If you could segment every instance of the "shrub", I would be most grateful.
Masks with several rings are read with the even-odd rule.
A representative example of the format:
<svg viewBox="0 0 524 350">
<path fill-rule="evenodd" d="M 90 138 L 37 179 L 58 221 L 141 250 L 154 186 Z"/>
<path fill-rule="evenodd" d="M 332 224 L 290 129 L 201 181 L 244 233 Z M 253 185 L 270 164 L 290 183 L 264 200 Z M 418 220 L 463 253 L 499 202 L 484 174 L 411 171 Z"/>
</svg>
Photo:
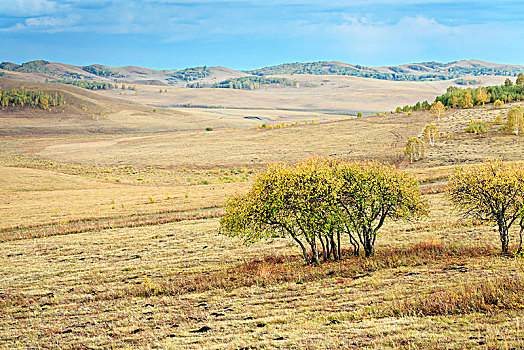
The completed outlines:
<svg viewBox="0 0 524 350">
<path fill-rule="evenodd" d="M 502 115 L 497 116 L 492 123 L 496 125 L 500 125 L 504 124 L 504 119 Z"/>
<path fill-rule="evenodd" d="M 468 133 L 479 134 L 488 132 L 488 124 L 485 122 L 480 121 L 482 120 L 472 120 L 471 122 L 470 120 L 468 127 L 464 128 L 464 132 Z"/>
</svg>

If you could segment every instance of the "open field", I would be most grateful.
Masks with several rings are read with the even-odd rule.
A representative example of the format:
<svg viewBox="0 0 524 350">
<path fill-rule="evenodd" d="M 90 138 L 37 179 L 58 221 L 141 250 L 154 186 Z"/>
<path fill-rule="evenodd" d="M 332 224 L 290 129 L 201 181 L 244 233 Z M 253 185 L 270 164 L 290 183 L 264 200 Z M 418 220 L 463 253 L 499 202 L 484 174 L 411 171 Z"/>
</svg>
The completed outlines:
<svg viewBox="0 0 524 350">
<path fill-rule="evenodd" d="M 425 125 L 436 121 L 426 112 L 348 118 L 348 110 L 378 111 L 417 101 L 420 95 L 431 100 L 446 87 L 444 82 L 408 83 L 374 81 L 370 79 L 322 76 L 310 78 L 330 80 L 315 88 L 226 91 L 167 87 L 168 93 L 158 94 L 158 86 L 139 85 L 139 93 L 121 96 L 118 90 L 95 92 L 54 84 L 48 86 L 66 93 L 67 105 L 48 111 L 24 108 L 0 112 L 0 348 L 59 348 L 266 349 L 384 348 L 403 349 L 524 349 L 524 266 L 515 259 L 499 255 L 499 240 L 492 226 L 480 225 L 457 215 L 442 192 L 447 178 L 456 166 L 473 165 L 488 157 L 522 162 L 523 140 L 503 133 L 498 125 L 482 136 L 462 132 L 472 118 L 488 121 L 522 103 L 507 105 L 497 111 L 490 105 L 464 110 L 450 110 L 439 122 L 445 137 L 427 151 L 427 158 L 410 166 L 403 155 L 406 140 L 421 135 Z M 423 182 L 421 188 L 431 207 L 430 217 L 417 222 L 387 222 L 377 242 L 376 257 L 369 259 L 345 256 L 344 261 L 317 266 L 304 266 L 292 241 L 281 239 L 244 246 L 240 241 L 217 233 L 226 197 L 246 191 L 266 164 L 281 161 L 290 163 L 318 154 L 352 160 L 374 159 L 395 164 L 412 173 Z M 222 105 L 225 100 L 230 108 L 193 108 L 167 107 L 189 102 L 200 105 Z M 256 128 L 267 120 L 288 123 L 286 127 Z M 377 96 L 375 101 L 363 92 L 366 81 L 372 81 L 368 93 Z M 2 80 L 3 86 L 20 84 Z M 511 231 L 512 245 L 518 233 Z"/>
<path fill-rule="evenodd" d="M 333 75 L 318 76 L 304 75 L 284 75 L 278 76 L 299 82 L 300 88 L 269 87 L 251 90 L 217 89 L 208 88 L 200 89 L 189 89 L 177 87 L 138 85 L 138 95 L 131 91 L 124 91 L 125 95 L 118 89 L 102 91 L 103 94 L 157 107 L 173 107 L 189 104 L 208 107 L 217 106 L 238 109 L 329 111 L 355 114 L 359 111 L 367 113 L 389 111 L 394 110 L 397 106 L 412 105 L 419 101 L 433 101 L 435 96 L 444 92 L 454 82 L 448 81 L 402 82 Z M 505 77 L 495 76 L 482 76 L 482 85 L 498 85 L 504 82 Z M 159 89 L 167 89 L 167 93 L 159 93 Z M 464 78 L 473 78 L 468 75 Z"/>
</svg>

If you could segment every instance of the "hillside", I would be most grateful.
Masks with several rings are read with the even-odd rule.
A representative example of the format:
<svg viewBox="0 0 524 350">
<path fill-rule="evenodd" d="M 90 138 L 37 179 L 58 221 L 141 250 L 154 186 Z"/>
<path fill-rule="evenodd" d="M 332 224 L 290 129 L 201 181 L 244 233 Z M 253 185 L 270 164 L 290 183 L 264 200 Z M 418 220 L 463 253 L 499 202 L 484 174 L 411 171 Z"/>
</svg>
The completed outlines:
<svg viewBox="0 0 524 350">
<path fill-rule="evenodd" d="M 476 76 L 483 75 L 508 76 L 514 76 L 521 72 L 524 72 L 524 66 L 496 64 L 473 60 L 459 61 L 449 63 L 427 62 L 408 64 L 397 66 L 375 67 L 369 67 L 338 62 L 328 62 L 324 61 L 305 63 L 289 63 L 252 70 L 246 72 L 255 75 L 309 74 L 314 75 L 343 75 L 397 81 L 416 81 L 449 80 L 459 78 L 468 75 L 472 75 Z"/>
<path fill-rule="evenodd" d="M 228 79 L 241 77 L 247 74 L 223 67 L 196 67 L 179 70 L 156 70 L 140 67 L 133 66 L 119 67 L 112 67 L 96 64 L 85 66 L 77 66 L 66 64 L 41 60 L 37 60 L 24 63 L 20 65 L 10 62 L 4 62 L 0 63 L 0 73 L 4 73 L 4 77 L 20 80 L 49 81 L 66 79 L 73 80 L 91 81 L 112 82 L 135 84 L 184 86 L 189 82 L 196 80 L 208 83 L 213 83 Z M 205 71 L 205 74 L 198 74 L 198 70 Z"/>
<path fill-rule="evenodd" d="M 381 67 L 369 67 L 333 61 L 324 61 L 304 63 L 287 63 L 243 72 L 223 67 L 192 67 L 179 70 L 157 70 L 134 66 L 118 67 L 112 67 L 96 64 L 84 66 L 78 66 L 42 60 L 37 60 L 19 64 L 8 62 L 0 62 L 0 74 L 7 78 L 32 81 L 79 80 L 131 84 L 156 85 L 161 86 L 165 85 L 185 87 L 190 84 L 196 87 L 232 87 L 241 79 L 252 77 L 282 75 L 300 75 L 323 76 L 332 75 L 370 78 L 391 81 L 446 81 L 463 78 L 467 76 L 515 76 L 519 73 L 524 71 L 524 66 L 510 65 L 485 62 L 474 60 L 457 61 L 449 63 L 427 62 Z M 293 77 L 288 78 L 287 85 L 292 86 L 296 84 Z M 247 89 L 254 87 L 247 85 Z M 232 80 L 230 85 L 227 81 Z"/>
</svg>

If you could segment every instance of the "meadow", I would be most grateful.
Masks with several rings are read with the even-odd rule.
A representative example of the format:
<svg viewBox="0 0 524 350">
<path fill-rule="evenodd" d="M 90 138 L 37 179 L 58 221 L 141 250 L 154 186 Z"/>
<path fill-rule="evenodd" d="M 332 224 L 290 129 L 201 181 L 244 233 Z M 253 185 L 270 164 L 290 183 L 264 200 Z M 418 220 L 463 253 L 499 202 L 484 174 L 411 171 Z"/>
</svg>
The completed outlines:
<svg viewBox="0 0 524 350">
<path fill-rule="evenodd" d="M 524 349 L 524 267 L 516 259 L 501 256 L 497 232 L 493 226 L 480 224 L 455 212 L 443 192 L 448 177 L 456 167 L 474 165 L 489 157 L 521 162 L 522 138 L 506 134 L 496 125 L 486 134 L 465 134 L 464 129 L 472 119 L 490 122 L 521 102 L 495 109 L 490 104 L 466 110 L 450 109 L 438 124 L 445 135 L 420 163 L 409 164 L 403 154 L 406 141 L 434 121 L 428 111 L 378 115 L 371 114 L 418 100 L 409 89 L 431 83 L 389 82 L 388 88 L 408 97 L 394 104 L 395 94 L 387 104 L 372 104 L 364 118 L 352 118 L 346 113 L 364 108 L 348 101 L 365 99 L 347 89 L 336 95 L 337 86 L 249 92 L 174 88 L 160 95 L 156 86 L 138 85 L 138 95 L 120 95 L 118 90 L 92 92 L 72 86 L 46 85 L 63 92 L 66 104 L 47 111 L 20 109 L 0 111 L 0 317 L 0 348 L 100 349 L 104 348 L 271 349 L 379 348 L 404 349 Z M 375 258 L 351 257 L 347 251 L 342 262 L 330 262 L 315 266 L 305 266 L 293 241 L 279 238 L 246 246 L 238 239 L 218 234 L 225 199 L 234 193 L 245 193 L 266 164 L 276 162 L 294 163 L 311 155 L 331 156 L 348 160 L 372 159 L 394 164 L 416 176 L 431 210 L 429 217 L 415 222 L 387 222 L 377 242 Z M 350 85 L 364 78 L 312 77 Z M 226 100 L 229 108 L 189 108 L 177 106 L 189 102 L 202 106 L 221 105 Z M 446 87 L 438 87 L 423 95 L 425 100 Z M 378 89 L 386 83 L 369 80 Z M 3 79 L 2 87 L 18 83 Z M 25 82 L 26 88 L 42 84 Z M 245 119 L 253 115 L 269 119 Z M 517 235 L 512 231 L 512 250 Z"/>
</svg>

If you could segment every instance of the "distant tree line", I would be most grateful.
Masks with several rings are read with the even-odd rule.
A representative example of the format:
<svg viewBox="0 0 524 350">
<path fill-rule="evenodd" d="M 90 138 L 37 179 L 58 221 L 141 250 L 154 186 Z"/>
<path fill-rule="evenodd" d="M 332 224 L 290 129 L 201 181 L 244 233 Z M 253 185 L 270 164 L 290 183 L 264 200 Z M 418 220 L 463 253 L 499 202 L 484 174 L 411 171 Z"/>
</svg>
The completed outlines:
<svg viewBox="0 0 524 350">
<path fill-rule="evenodd" d="M 21 66 L 9 64 L 4 69 L 27 73 L 48 73 L 46 66 L 46 65 L 50 63 L 48 61 L 40 60 L 35 60 L 37 61 L 32 61 L 24 63 Z"/>
<path fill-rule="evenodd" d="M 97 82 L 78 80 L 69 80 L 63 79 L 65 80 L 54 80 L 49 82 L 56 83 L 67 84 L 91 90 L 106 90 L 110 89 L 117 88 L 117 85 L 106 82 Z"/>
<path fill-rule="evenodd" d="M 28 106 L 37 107 L 43 109 L 50 109 L 50 107 L 61 105 L 64 103 L 62 94 L 45 92 L 41 90 L 28 90 L 22 87 L 20 88 L 15 88 L 8 90 L 4 89 L 0 89 L 0 103 L 2 110 L 11 107 L 19 107 Z"/>
<path fill-rule="evenodd" d="M 114 77 L 116 78 L 125 77 L 121 74 L 113 71 L 107 68 L 103 67 L 99 65 L 88 65 L 90 66 L 85 66 L 81 69 L 89 73 L 102 77 Z"/>
<path fill-rule="evenodd" d="M 283 64 L 254 70 L 246 71 L 247 73 L 259 76 L 268 75 L 295 74 L 328 75 L 344 75 L 396 81 L 417 81 L 440 80 L 448 80 L 458 78 L 465 75 L 480 75 L 515 76 L 522 70 L 499 67 L 487 67 L 476 64 L 471 67 L 448 67 L 448 64 L 444 64 L 436 62 L 426 62 L 419 64 L 410 65 L 405 67 L 413 70 L 430 72 L 430 68 L 439 72 L 424 74 L 413 74 L 408 70 L 401 67 L 387 67 L 391 72 L 382 72 L 372 68 L 358 65 L 353 67 L 322 61 L 317 62 L 301 63 L 300 62 Z"/>
<path fill-rule="evenodd" d="M 476 85 L 481 84 L 481 81 L 476 79 L 467 79 L 461 78 L 463 79 L 457 79 L 455 82 L 455 84 L 466 86 L 467 85 Z"/>
<path fill-rule="evenodd" d="M 503 85 L 472 88 L 468 88 L 464 89 L 459 87 L 453 86 L 448 87 L 445 94 L 436 97 L 435 102 L 440 102 L 444 107 L 453 108 L 471 108 L 476 105 L 482 105 L 486 103 L 497 103 L 496 107 L 505 102 L 512 102 L 524 100 L 524 74 L 519 73 L 516 80 L 515 84 L 508 78 Z M 407 112 L 419 110 L 429 110 L 431 106 L 427 101 L 419 102 L 412 106 L 407 105 L 403 107 L 397 107 L 395 112 Z"/>
<path fill-rule="evenodd" d="M 205 84 L 201 82 L 189 83 L 186 86 L 190 88 L 201 88 L 206 87 L 219 88 L 242 89 L 246 89 L 251 90 L 259 88 L 265 85 L 290 86 L 298 86 L 298 82 L 289 80 L 290 79 L 275 77 L 265 77 L 252 76 L 248 77 L 244 77 L 228 79 L 212 85 Z"/>
<path fill-rule="evenodd" d="M 209 76 L 211 72 L 208 67 L 204 66 L 200 67 L 196 67 L 186 68 L 187 69 L 177 71 L 171 75 L 174 78 L 186 81 L 191 81 Z"/>
<path fill-rule="evenodd" d="M 472 106 L 492 102 L 499 100 L 505 102 L 524 101 L 524 85 L 520 84 L 518 85 L 506 85 L 496 86 L 480 87 L 476 89 L 469 88 L 465 89 L 454 87 L 449 87 L 446 93 L 437 97 L 435 101 L 440 101 L 444 106 L 449 107 L 471 108 Z"/>
</svg>

